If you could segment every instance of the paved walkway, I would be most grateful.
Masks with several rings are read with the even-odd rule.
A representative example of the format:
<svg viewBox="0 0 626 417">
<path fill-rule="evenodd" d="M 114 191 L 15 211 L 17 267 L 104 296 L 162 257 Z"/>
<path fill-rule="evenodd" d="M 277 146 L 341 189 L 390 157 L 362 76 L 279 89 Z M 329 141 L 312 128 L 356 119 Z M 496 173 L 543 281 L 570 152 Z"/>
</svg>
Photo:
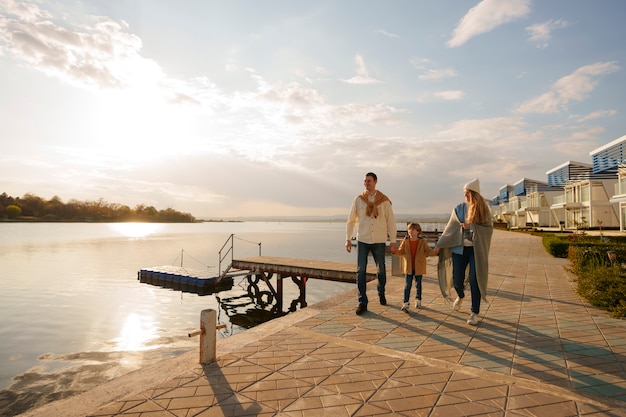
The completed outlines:
<svg viewBox="0 0 626 417">
<path fill-rule="evenodd" d="M 478 326 L 468 326 L 469 298 L 459 312 L 453 312 L 440 295 L 435 278 L 435 258 L 429 258 L 429 272 L 424 278 L 424 307 L 407 314 L 401 311 L 404 278 L 388 277 L 387 306 L 378 305 L 374 281 L 369 284 L 370 306 L 365 316 L 354 315 L 357 289 L 218 342 L 218 362 L 204 367 L 197 364 L 197 352 L 176 359 L 175 365 L 166 361 L 149 375 L 134 374 L 115 380 L 98 389 L 33 412 L 29 415 L 69 415 L 154 417 L 169 416 L 367 416 L 386 415 L 409 416 L 626 416 L 626 321 L 613 319 L 603 312 L 584 303 L 575 293 L 573 278 L 567 271 L 567 261 L 548 256 L 537 236 L 495 230 L 490 259 L 489 305 L 484 305 Z"/>
</svg>

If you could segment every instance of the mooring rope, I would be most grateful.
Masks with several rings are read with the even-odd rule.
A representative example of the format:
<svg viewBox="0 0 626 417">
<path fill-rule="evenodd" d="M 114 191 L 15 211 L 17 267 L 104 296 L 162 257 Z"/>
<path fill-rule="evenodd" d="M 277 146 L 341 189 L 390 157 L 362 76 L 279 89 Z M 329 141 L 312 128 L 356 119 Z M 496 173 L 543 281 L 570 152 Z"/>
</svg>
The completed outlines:
<svg viewBox="0 0 626 417">
<path fill-rule="evenodd" d="M 232 237 L 242 241 L 249 243 L 255 244 L 257 245 L 261 245 L 261 242 L 255 242 L 241 238 L 235 235 Z"/>
<path fill-rule="evenodd" d="M 176 265 L 180 260 L 181 266 L 182 267 L 183 267 L 182 263 L 185 261 L 182 259 L 183 255 L 190 257 L 201 265 L 207 268 L 211 268 L 211 266 L 207 265 L 191 255 L 183 249 L 181 249 L 181 251 L 177 257 L 176 257 L 172 263 L 172 265 Z M 234 240 L 235 239 L 260 246 L 261 246 L 261 242 L 256 242 L 241 238 L 233 234 L 232 236 Z"/>
<path fill-rule="evenodd" d="M 183 249 L 181 249 L 181 251 L 179 255 L 175 258 L 172 264 L 172 265 L 176 265 L 180 259 L 182 264 L 182 260 L 183 255 L 190 257 L 201 265 L 207 268 L 211 268 L 210 267 L 209 265 L 205 264 L 187 252 Z"/>
</svg>

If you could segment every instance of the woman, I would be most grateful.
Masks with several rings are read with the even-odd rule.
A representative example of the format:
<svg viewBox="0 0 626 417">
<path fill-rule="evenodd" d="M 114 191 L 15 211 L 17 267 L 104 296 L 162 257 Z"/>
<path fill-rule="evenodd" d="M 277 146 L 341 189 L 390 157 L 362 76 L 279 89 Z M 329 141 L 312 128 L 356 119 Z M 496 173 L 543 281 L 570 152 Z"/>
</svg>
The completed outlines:
<svg viewBox="0 0 626 417">
<path fill-rule="evenodd" d="M 442 293 L 447 300 L 451 301 L 451 287 L 455 289 L 457 296 L 453 304 L 453 311 L 459 311 L 465 297 L 465 284 L 468 279 L 471 295 L 471 314 L 466 323 L 477 326 L 480 310 L 481 300 L 487 301 L 486 297 L 488 281 L 488 259 L 493 227 L 490 210 L 485 199 L 481 196 L 479 180 L 475 179 L 464 185 L 464 193 L 465 201 L 457 205 L 453 210 L 446 226 L 436 245 L 439 255 L 438 273 L 440 286 Z"/>
</svg>

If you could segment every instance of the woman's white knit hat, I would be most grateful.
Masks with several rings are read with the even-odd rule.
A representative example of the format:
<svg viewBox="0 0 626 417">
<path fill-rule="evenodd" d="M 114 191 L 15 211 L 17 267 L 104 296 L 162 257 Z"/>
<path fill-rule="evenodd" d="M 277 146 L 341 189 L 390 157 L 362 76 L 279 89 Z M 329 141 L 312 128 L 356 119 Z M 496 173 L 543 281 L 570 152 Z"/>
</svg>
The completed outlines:
<svg viewBox="0 0 626 417">
<path fill-rule="evenodd" d="M 480 194 L 480 187 L 479 180 L 476 178 L 464 185 L 464 189 L 470 190 Z"/>
</svg>

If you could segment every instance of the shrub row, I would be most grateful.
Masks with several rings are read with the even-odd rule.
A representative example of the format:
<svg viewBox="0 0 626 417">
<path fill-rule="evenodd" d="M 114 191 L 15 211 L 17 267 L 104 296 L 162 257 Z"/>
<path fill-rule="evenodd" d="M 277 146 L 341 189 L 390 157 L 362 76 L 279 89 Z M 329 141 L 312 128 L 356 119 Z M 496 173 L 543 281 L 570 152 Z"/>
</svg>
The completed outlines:
<svg viewBox="0 0 626 417">
<path fill-rule="evenodd" d="M 548 253 L 556 257 L 567 257 L 571 263 L 572 271 L 577 277 L 577 293 L 591 304 L 608 311 L 613 317 L 622 318 L 626 317 L 626 239 L 619 237 L 603 238 L 571 235 L 567 236 L 559 235 L 543 235 L 542 241 Z"/>
</svg>

